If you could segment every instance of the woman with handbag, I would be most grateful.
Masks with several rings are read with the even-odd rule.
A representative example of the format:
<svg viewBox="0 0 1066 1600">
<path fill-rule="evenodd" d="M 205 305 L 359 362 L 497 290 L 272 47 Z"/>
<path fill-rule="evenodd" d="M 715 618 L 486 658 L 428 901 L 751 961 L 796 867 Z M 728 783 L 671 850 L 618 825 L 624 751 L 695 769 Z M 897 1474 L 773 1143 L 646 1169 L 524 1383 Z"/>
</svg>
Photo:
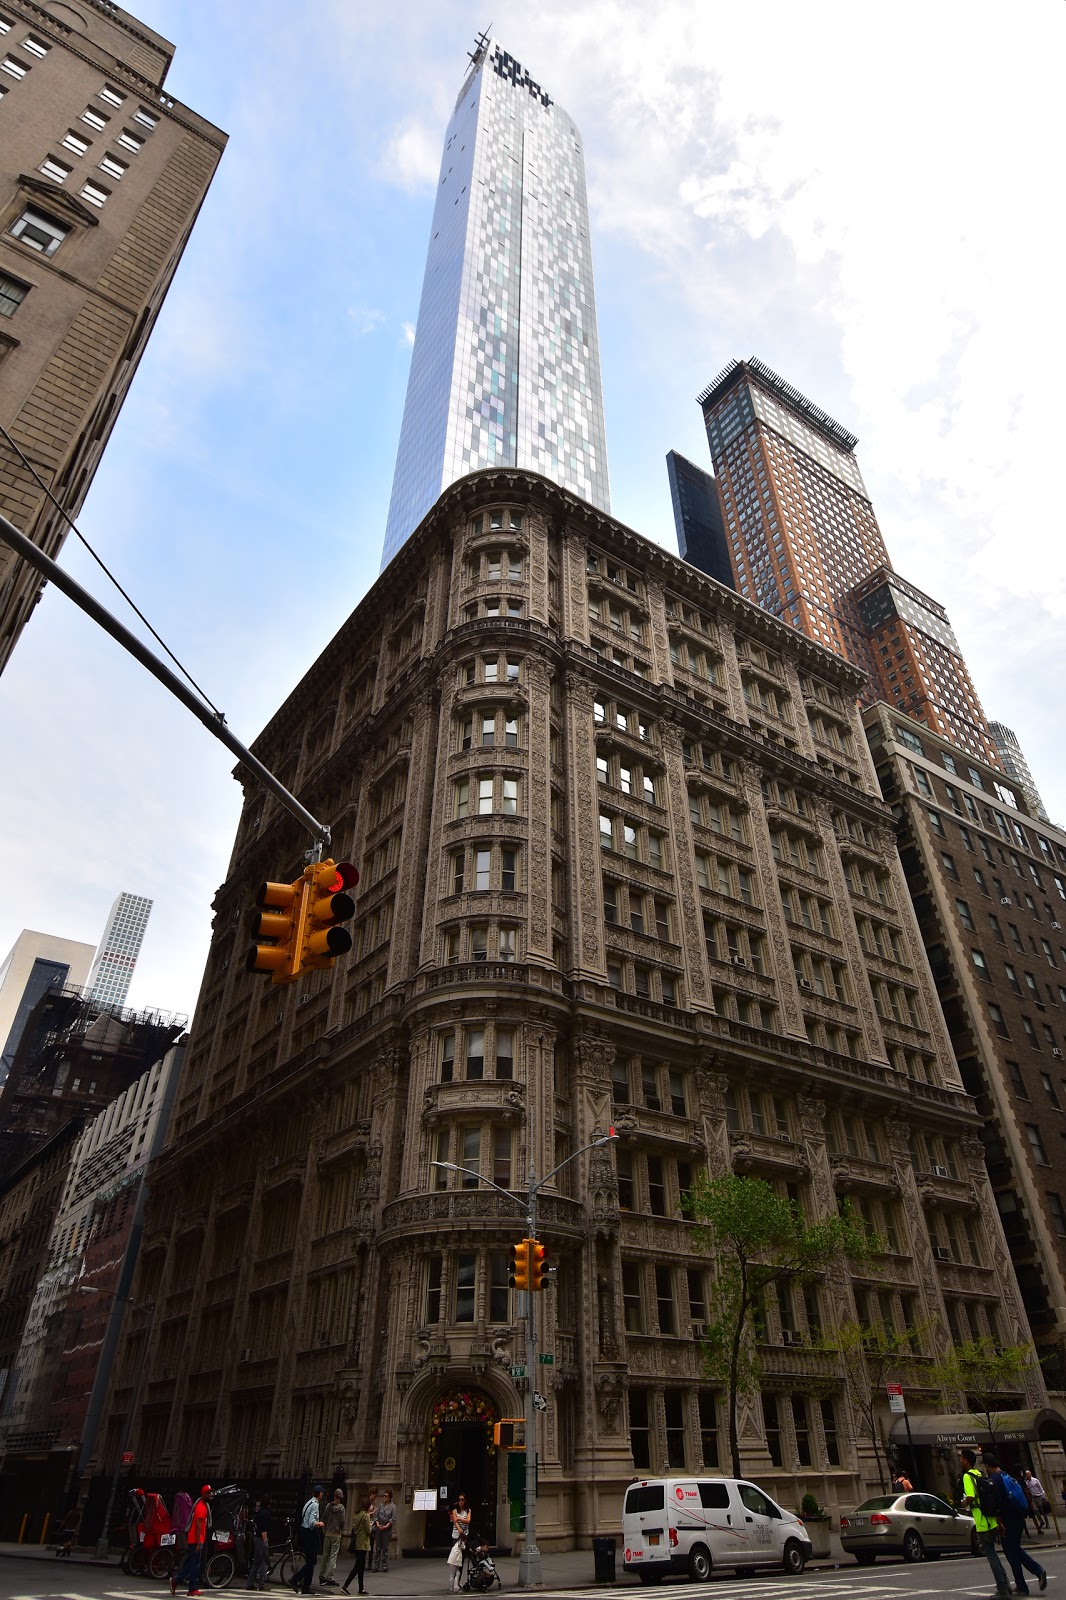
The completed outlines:
<svg viewBox="0 0 1066 1600">
<path fill-rule="evenodd" d="M 470 1529 L 471 1513 L 464 1494 L 460 1494 L 455 1505 L 449 1513 L 450 1520 L 452 1524 L 452 1544 L 447 1561 L 451 1575 L 450 1592 L 459 1592 L 461 1573 L 465 1551 L 466 1539 Z"/>
<path fill-rule="evenodd" d="M 366 1568 L 366 1562 L 371 1543 L 370 1501 L 367 1497 L 354 1515 L 349 1541 L 349 1552 L 354 1558 L 354 1564 L 341 1588 L 345 1594 L 350 1594 L 349 1586 L 353 1577 L 358 1577 L 358 1594 L 366 1594 L 363 1581 Z"/>
</svg>

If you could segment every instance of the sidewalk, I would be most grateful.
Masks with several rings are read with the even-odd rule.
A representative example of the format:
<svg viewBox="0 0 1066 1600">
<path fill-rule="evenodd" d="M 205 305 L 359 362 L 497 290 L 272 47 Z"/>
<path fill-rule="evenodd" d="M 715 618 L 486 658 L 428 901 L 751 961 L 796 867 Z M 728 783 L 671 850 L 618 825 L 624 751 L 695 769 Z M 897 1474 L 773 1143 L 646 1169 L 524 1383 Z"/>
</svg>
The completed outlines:
<svg viewBox="0 0 1066 1600">
<path fill-rule="evenodd" d="M 403 1559 L 393 1561 L 387 1574 L 366 1573 L 367 1593 L 376 1597 L 399 1596 L 445 1595 L 449 1590 L 450 1572 L 443 1560 Z M 593 1552 L 589 1549 L 563 1552 L 542 1552 L 541 1559 L 545 1589 L 590 1589 L 610 1587 L 596 1584 Z M 77 1550 L 68 1558 L 56 1559 L 54 1541 L 42 1546 L 0 1542 L 0 1557 L 50 1562 L 58 1572 L 69 1565 L 117 1570 L 120 1563 L 116 1551 L 106 1563 L 95 1561 L 89 1548 Z M 809 1562 L 807 1571 L 831 1571 L 835 1568 L 858 1572 L 853 1558 L 843 1554 L 834 1532 L 830 1558 Z M 504 1557 L 496 1560 L 504 1590 L 515 1590 L 518 1579 L 518 1557 Z M 616 1552 L 616 1587 L 638 1589 L 638 1581 L 623 1574 L 621 1541 Z M 1027 1543 L 1027 1547 L 1043 1550 L 1063 1547 L 1064 1542 L 1051 1535 Z M 291 1591 L 275 1579 L 269 1592 L 285 1598 Z M 343 1580 L 351 1563 L 343 1555 L 338 1564 L 338 1578 Z M 320 1590 L 317 1585 L 314 1593 L 336 1597 L 342 1596 L 339 1588 Z M 237 1594 L 243 1593 L 243 1580 L 235 1579 L 227 1592 Z M 159 1591 L 154 1584 L 146 1593 L 146 1600 Z"/>
</svg>

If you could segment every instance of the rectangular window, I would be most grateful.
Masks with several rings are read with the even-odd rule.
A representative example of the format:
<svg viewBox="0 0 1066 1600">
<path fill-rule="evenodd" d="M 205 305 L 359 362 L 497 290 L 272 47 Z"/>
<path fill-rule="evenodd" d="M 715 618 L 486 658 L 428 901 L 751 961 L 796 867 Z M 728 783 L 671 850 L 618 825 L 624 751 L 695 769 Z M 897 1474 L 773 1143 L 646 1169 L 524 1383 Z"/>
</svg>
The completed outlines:
<svg viewBox="0 0 1066 1600">
<path fill-rule="evenodd" d="M 22 211 L 9 230 L 11 235 L 38 252 L 50 257 L 55 254 L 70 230 L 38 211 L 28 207 Z"/>
<path fill-rule="evenodd" d="M 29 291 L 29 286 L 0 271 L 0 316 L 12 316 Z"/>
<path fill-rule="evenodd" d="M 649 1209 L 653 1215 L 662 1216 L 667 1215 L 666 1194 L 663 1158 L 649 1154 L 647 1158 L 647 1168 L 649 1199 Z"/>
<path fill-rule="evenodd" d="M 480 1165 L 481 1135 L 480 1128 L 475 1126 L 461 1129 L 461 1154 L 460 1165 L 465 1169 L 461 1177 L 462 1188 L 475 1189 L 480 1186 Z"/>
<path fill-rule="evenodd" d="M 102 207 L 110 196 L 110 192 L 102 186 L 87 180 L 79 192 L 81 197 L 98 208 Z"/>
<path fill-rule="evenodd" d="M 509 1263 L 508 1253 L 495 1251 L 490 1253 L 488 1258 L 489 1280 L 489 1322 L 493 1324 L 507 1324 L 511 1321 L 510 1310 L 510 1293 L 508 1281 Z"/>
<path fill-rule="evenodd" d="M 484 1078 L 484 1030 L 472 1028 L 466 1031 L 466 1060 L 465 1075 L 468 1080 L 477 1081 Z"/>
<path fill-rule="evenodd" d="M 493 1182 L 503 1189 L 511 1188 L 512 1170 L 512 1133 L 508 1127 L 496 1127 L 493 1133 L 494 1146 L 493 1153 Z"/>
<path fill-rule="evenodd" d="M 783 1464 L 781 1430 L 776 1396 L 769 1394 L 762 1394 L 762 1406 L 765 1437 L 772 1465 L 780 1468 Z"/>
<path fill-rule="evenodd" d="M 125 102 L 126 96 L 111 86 L 104 86 L 98 93 L 98 97 L 106 103 L 116 108 L 121 106 Z"/>
<path fill-rule="evenodd" d="M 488 929 L 483 926 L 476 926 L 471 928 L 471 959 L 475 961 L 487 961 Z"/>
<path fill-rule="evenodd" d="M 472 1253 L 463 1253 L 456 1256 L 455 1312 L 454 1320 L 458 1323 L 472 1323 L 475 1319 L 475 1306 L 476 1256 Z"/>
<path fill-rule="evenodd" d="M 718 1468 L 720 1464 L 717 1406 L 717 1397 L 713 1391 L 700 1390 L 698 1394 L 698 1406 L 702 1456 L 704 1468 Z"/>
<path fill-rule="evenodd" d="M 478 780 L 478 815 L 484 815 L 491 814 L 493 809 L 493 778 L 485 778 Z"/>
<path fill-rule="evenodd" d="M 501 962 L 515 962 L 517 953 L 517 929 L 501 927 L 499 934 L 499 958 Z"/>
<path fill-rule="evenodd" d="M 474 851 L 475 873 L 475 880 L 474 887 L 478 890 L 488 890 L 490 886 L 491 862 L 491 849 L 478 849 Z"/>
<path fill-rule="evenodd" d="M 17 80 L 21 80 L 27 76 L 29 69 L 26 65 L 9 56 L 5 56 L 0 62 L 0 70 Z"/>
<path fill-rule="evenodd" d="M 100 162 L 100 170 L 117 180 L 121 180 L 128 170 L 128 164 L 107 153 Z"/>
<path fill-rule="evenodd" d="M 638 1470 L 648 1470 L 651 1465 L 650 1444 L 651 1432 L 649 1416 L 649 1391 L 642 1389 L 630 1389 L 628 1393 L 628 1408 L 631 1449 L 634 1467 Z"/>
<path fill-rule="evenodd" d="M 659 1333 L 665 1336 L 675 1336 L 677 1331 L 674 1297 L 673 1272 L 672 1267 L 657 1265 L 655 1269 L 655 1278 Z"/>
<path fill-rule="evenodd" d="M 133 154 L 139 153 L 144 144 L 144 140 L 127 129 L 123 129 L 117 136 L 116 143 Z"/>
<path fill-rule="evenodd" d="M 622 1268 L 622 1282 L 625 1332 L 639 1334 L 644 1332 L 643 1305 L 641 1291 L 641 1267 L 637 1262 L 623 1261 Z"/>
<path fill-rule="evenodd" d="M 442 1035 L 441 1046 L 440 1081 L 446 1083 L 453 1081 L 455 1054 L 455 1036 L 452 1031 Z"/>
<path fill-rule="evenodd" d="M 504 848 L 501 852 L 501 890 L 506 893 L 514 892 L 516 887 L 516 871 L 517 855 L 516 851 Z"/>
<path fill-rule="evenodd" d="M 1039 1128 L 1032 1124 L 1025 1124 L 1025 1131 L 1034 1159 L 1038 1165 L 1050 1165 L 1048 1157 L 1042 1139 Z"/>
<path fill-rule="evenodd" d="M 443 1258 L 440 1254 L 430 1255 L 427 1263 L 425 1305 L 424 1310 L 425 1322 L 430 1325 L 439 1323 L 441 1314 L 441 1297 Z"/>
<path fill-rule="evenodd" d="M 63 147 L 78 156 L 86 154 L 90 147 L 90 141 L 73 130 L 69 130 L 60 142 Z"/>
<path fill-rule="evenodd" d="M 502 803 L 501 810 L 504 815 L 516 815 L 518 810 L 518 779 L 505 777 L 502 781 Z"/>
<path fill-rule="evenodd" d="M 666 1442 L 667 1466 L 672 1469 L 683 1469 L 685 1465 L 684 1401 L 682 1392 L 678 1390 L 665 1390 L 663 1395 Z"/>
<path fill-rule="evenodd" d="M 633 1155 L 627 1150 L 618 1150 L 616 1164 L 620 1210 L 629 1211 L 634 1210 L 635 1190 Z"/>
<path fill-rule="evenodd" d="M 82 115 L 81 120 L 96 131 L 105 131 L 109 120 L 107 116 L 98 112 L 94 108 L 88 107 Z"/>
</svg>

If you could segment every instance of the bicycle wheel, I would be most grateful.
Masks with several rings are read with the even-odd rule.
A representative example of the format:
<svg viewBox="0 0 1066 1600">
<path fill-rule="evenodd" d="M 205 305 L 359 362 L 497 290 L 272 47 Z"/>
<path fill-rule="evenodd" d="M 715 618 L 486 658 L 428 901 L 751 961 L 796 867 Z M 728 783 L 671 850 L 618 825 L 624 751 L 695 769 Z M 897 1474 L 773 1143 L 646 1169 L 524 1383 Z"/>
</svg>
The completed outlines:
<svg viewBox="0 0 1066 1600">
<path fill-rule="evenodd" d="M 152 1552 L 149 1562 L 148 1568 L 150 1576 L 156 1579 L 164 1580 L 170 1576 L 174 1566 L 174 1552 L 168 1548 L 158 1548 Z"/>
<path fill-rule="evenodd" d="M 280 1582 L 285 1585 L 291 1586 L 297 1567 L 297 1561 L 291 1552 L 284 1555 L 277 1569 Z"/>
<path fill-rule="evenodd" d="M 203 1573 L 210 1588 L 219 1588 L 226 1587 L 233 1578 L 235 1570 L 235 1562 L 233 1556 L 225 1552 L 217 1552 L 208 1559 Z"/>
<path fill-rule="evenodd" d="M 132 1576 L 144 1577 L 148 1575 L 148 1559 L 142 1547 L 138 1546 L 130 1551 L 129 1558 L 128 1572 Z"/>
</svg>

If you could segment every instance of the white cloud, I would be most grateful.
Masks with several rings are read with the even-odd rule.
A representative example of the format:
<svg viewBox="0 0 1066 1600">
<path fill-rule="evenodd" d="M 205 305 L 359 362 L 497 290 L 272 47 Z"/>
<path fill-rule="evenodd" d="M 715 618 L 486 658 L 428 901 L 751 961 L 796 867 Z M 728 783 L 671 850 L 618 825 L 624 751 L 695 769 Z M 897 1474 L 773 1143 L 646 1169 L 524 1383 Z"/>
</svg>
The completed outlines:
<svg viewBox="0 0 1066 1600">
<path fill-rule="evenodd" d="M 384 313 L 379 309 L 367 309 L 350 307 L 347 312 L 358 336 L 364 336 L 373 332 L 384 321 Z"/>
<path fill-rule="evenodd" d="M 405 343 L 409 346 L 413 346 L 415 339 L 416 329 L 416 325 L 408 321 L 402 322 L 402 331 Z"/>
<path fill-rule="evenodd" d="M 407 191 L 421 190 L 435 186 L 440 170 L 441 144 L 441 130 L 439 125 L 412 119 L 394 129 L 388 139 L 383 150 L 379 176 Z"/>
</svg>

